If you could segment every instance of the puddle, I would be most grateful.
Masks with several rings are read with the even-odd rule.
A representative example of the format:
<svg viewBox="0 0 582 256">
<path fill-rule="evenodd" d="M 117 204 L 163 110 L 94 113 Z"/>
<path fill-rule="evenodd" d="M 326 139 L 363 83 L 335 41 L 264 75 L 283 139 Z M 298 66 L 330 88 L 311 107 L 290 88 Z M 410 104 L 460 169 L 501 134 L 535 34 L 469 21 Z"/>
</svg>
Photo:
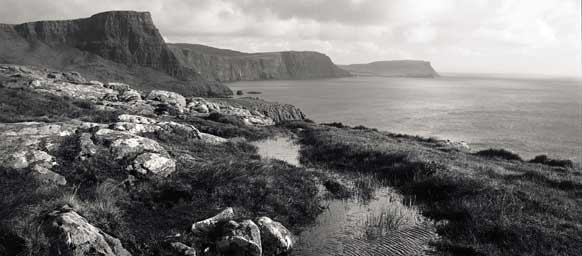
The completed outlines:
<svg viewBox="0 0 582 256">
<path fill-rule="evenodd" d="M 290 164 L 297 166 L 300 166 L 299 159 L 299 155 L 300 145 L 296 143 L 292 138 L 288 137 L 275 137 L 277 138 L 259 141 L 251 143 L 258 147 L 258 154 L 264 159 L 276 159 L 285 161 Z"/>
<path fill-rule="evenodd" d="M 318 216 L 314 224 L 304 229 L 298 236 L 298 241 L 291 255 L 312 256 L 335 255 L 427 255 L 431 250 L 429 243 L 437 238 L 436 230 L 431 223 L 422 217 L 418 210 L 411 206 L 402 204 L 403 198 L 390 188 L 382 188 L 377 190 L 373 199 L 365 201 L 356 198 L 347 200 L 341 199 L 327 199 L 323 201 L 324 212 Z M 299 155 L 300 145 L 296 144 L 293 139 L 286 137 L 278 137 L 276 138 L 252 143 L 258 147 L 258 152 L 262 158 L 278 159 L 299 166 Z"/>
</svg>

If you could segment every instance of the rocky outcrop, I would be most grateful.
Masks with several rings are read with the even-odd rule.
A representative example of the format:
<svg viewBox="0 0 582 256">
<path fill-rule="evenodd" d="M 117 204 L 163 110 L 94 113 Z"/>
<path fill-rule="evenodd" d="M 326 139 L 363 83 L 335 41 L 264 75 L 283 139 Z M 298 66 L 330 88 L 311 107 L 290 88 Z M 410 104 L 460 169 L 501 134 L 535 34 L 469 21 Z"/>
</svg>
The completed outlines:
<svg viewBox="0 0 582 256">
<path fill-rule="evenodd" d="M 259 217 L 256 221 L 260 229 L 261 236 L 264 253 L 266 255 L 279 255 L 288 253 L 294 246 L 295 240 L 291 232 L 284 227 L 281 223 L 274 221 L 268 217 Z"/>
<path fill-rule="evenodd" d="M 291 251 L 295 243 L 295 239 L 291 232 L 284 227 L 281 223 L 274 221 L 267 217 L 263 217 L 257 218 L 256 222 L 247 219 L 240 222 L 234 221 L 237 217 L 232 208 L 226 208 L 225 210 L 210 218 L 194 223 L 191 228 L 191 232 L 195 235 L 200 243 L 211 247 L 201 248 L 197 249 L 207 251 L 216 250 L 215 254 L 210 255 L 250 255 L 257 256 L 264 255 L 268 256 L 281 255 L 285 255 Z"/>
<path fill-rule="evenodd" d="M 240 223 L 231 220 L 223 226 L 223 236 L 216 242 L 216 246 L 219 252 L 226 255 L 233 252 L 243 255 L 254 256 L 262 256 L 261 235 L 258 227 L 252 220 L 245 220 Z"/>
<path fill-rule="evenodd" d="M 225 209 L 216 215 L 210 218 L 203 220 L 197 222 L 193 224 L 191 228 L 191 232 L 196 235 L 202 235 L 207 234 L 211 231 L 217 228 L 217 225 L 222 222 L 227 222 L 235 218 L 234 209 L 229 207 Z"/>
<path fill-rule="evenodd" d="M 48 94 L 61 97 L 67 97 L 94 102 L 100 110 L 117 110 L 125 113 L 150 116 L 163 115 L 175 116 L 184 114 L 204 117 L 213 112 L 234 116 L 238 118 L 248 125 L 274 125 L 273 119 L 255 110 L 246 108 L 239 104 L 231 104 L 219 101 L 215 102 L 202 98 L 196 97 L 186 98 L 180 94 L 174 92 L 159 90 L 153 90 L 146 94 L 134 89 L 128 84 L 116 82 L 102 83 L 98 81 L 80 82 L 87 80 L 79 74 L 71 72 L 67 73 L 55 72 L 45 69 L 13 65 L 0 65 L 0 86 L 9 88 L 33 90 L 42 94 Z M 148 129 L 139 122 L 132 124 L 121 124 L 128 126 L 133 126 L 126 129 Z M 220 139 L 204 134 L 198 138 L 221 143 Z M 69 74 L 73 74 L 74 79 L 62 80 Z M 170 123 L 166 123 L 161 126 L 173 125 Z"/>
<path fill-rule="evenodd" d="M 294 51 L 259 53 L 252 53 L 252 54 L 220 49 L 200 45 L 182 44 L 170 44 L 169 46 L 176 56 L 182 65 L 187 66 L 198 71 L 201 75 L 207 79 L 222 81 L 238 81 L 259 80 L 282 79 L 308 79 L 342 77 L 349 76 L 349 73 L 336 67 L 328 56 L 317 52 L 300 52 Z"/>
<path fill-rule="evenodd" d="M 90 256 L 94 255 L 105 256 L 132 256 L 122 245 L 119 239 L 115 238 L 92 225 L 84 218 L 66 205 L 61 209 L 49 213 L 43 227 L 44 234 L 48 239 L 50 247 L 49 255 L 84 256 Z"/>
<path fill-rule="evenodd" d="M 221 101 L 233 106 L 246 109 L 252 111 L 257 112 L 270 118 L 276 123 L 287 121 L 302 120 L 306 119 L 306 115 L 298 108 L 292 105 L 266 101 L 256 98 L 249 97 L 240 98 L 223 100 Z"/>
<path fill-rule="evenodd" d="M 73 135 L 77 129 L 83 128 L 86 129 L 99 125 L 96 124 L 73 121 L 74 122 L 46 123 L 33 122 L 0 124 L 0 165 L 16 171 L 26 172 L 36 178 L 43 182 L 65 185 L 67 182 L 65 178 L 52 170 L 58 165 L 54 153 L 58 151 L 60 145 L 65 137 Z"/>
<path fill-rule="evenodd" d="M 411 60 L 399 60 L 397 61 L 381 61 L 364 64 L 356 64 L 339 66 L 341 68 L 350 72 L 355 75 L 362 76 L 372 76 L 395 77 L 411 77 L 432 78 L 440 76 L 433 68 L 430 62 Z"/>
<path fill-rule="evenodd" d="M 147 89 L 161 88 L 167 86 L 169 90 L 176 90 L 184 94 L 201 96 L 210 95 L 232 95 L 231 91 L 224 85 L 204 79 L 201 75 L 190 67 L 181 65 L 174 53 L 169 49 L 148 12 L 120 11 L 114 11 L 96 14 L 88 18 L 58 21 L 43 21 L 33 22 L 16 25 L 0 25 L 0 59 L 0 63 L 33 64 L 59 69 L 75 69 L 95 78 L 104 79 L 110 79 L 116 76 L 117 80 L 143 85 Z"/>
</svg>

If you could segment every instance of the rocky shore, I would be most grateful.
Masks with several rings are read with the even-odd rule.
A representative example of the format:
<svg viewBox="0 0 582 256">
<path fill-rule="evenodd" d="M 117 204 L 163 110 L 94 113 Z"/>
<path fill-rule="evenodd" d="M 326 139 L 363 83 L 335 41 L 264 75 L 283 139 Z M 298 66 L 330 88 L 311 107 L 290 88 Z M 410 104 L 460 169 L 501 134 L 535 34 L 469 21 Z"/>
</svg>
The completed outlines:
<svg viewBox="0 0 582 256">
<path fill-rule="evenodd" d="M 0 255 L 283 255 L 292 253 L 302 229 L 311 224 L 321 212 L 323 198 L 374 198 L 376 190 L 388 186 L 397 190 L 403 198 L 415 198 L 414 204 L 426 219 L 431 220 L 439 236 L 433 241 L 386 237 L 376 241 L 395 241 L 390 246 L 374 241 L 373 252 L 363 247 L 354 246 L 340 250 L 359 248 L 369 255 L 390 251 L 414 255 L 429 249 L 444 255 L 493 255 L 518 254 L 547 255 L 559 249 L 565 255 L 576 255 L 581 248 L 579 227 L 582 222 L 577 196 L 582 188 L 580 168 L 570 161 L 539 156 L 527 161 L 508 151 L 497 149 L 473 152 L 463 144 L 440 140 L 388 133 L 361 126 L 349 127 L 340 123 L 318 124 L 309 121 L 299 109 L 290 105 L 268 102 L 255 98 L 206 98 L 187 96 L 164 90 L 140 90 L 123 82 L 103 82 L 87 79 L 81 73 L 56 71 L 38 67 L 0 64 L 0 222 Z M 301 166 L 294 166 L 282 161 L 262 158 L 250 142 L 276 136 L 297 137 L 301 146 Z M 395 234 L 415 234 L 426 230 L 399 230 L 400 224 L 387 229 L 382 225 L 370 224 L 370 229 Z M 382 218 L 402 218 L 395 212 Z"/>
</svg>

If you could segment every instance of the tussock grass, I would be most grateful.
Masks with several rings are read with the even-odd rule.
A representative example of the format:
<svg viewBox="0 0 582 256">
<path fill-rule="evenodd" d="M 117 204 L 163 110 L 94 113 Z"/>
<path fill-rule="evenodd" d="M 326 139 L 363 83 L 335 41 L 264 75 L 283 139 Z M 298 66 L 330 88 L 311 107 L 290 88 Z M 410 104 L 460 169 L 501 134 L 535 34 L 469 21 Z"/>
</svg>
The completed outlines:
<svg viewBox="0 0 582 256">
<path fill-rule="evenodd" d="M 64 121 L 77 118 L 85 121 L 101 123 L 108 123 L 116 120 L 118 113 L 111 111 L 105 111 L 97 110 L 92 102 L 48 95 L 42 95 L 31 90 L 21 89 L 13 89 L 0 87 L 0 122 L 7 123 L 34 121 L 47 122 L 60 121 Z"/>
<path fill-rule="evenodd" d="M 365 220 L 366 232 L 366 237 L 369 239 L 374 239 L 385 236 L 397 230 L 407 227 L 414 226 L 420 222 L 420 213 L 417 208 L 411 205 L 405 205 L 399 202 L 396 202 L 391 205 L 383 208 L 379 213 L 372 212 L 367 215 Z"/>
<path fill-rule="evenodd" d="M 349 172 L 371 173 L 388 184 L 396 186 L 405 196 L 413 198 L 423 215 L 447 224 L 437 226 L 442 240 L 437 243 L 440 255 L 582 255 L 582 206 L 579 199 L 582 192 L 582 178 L 577 170 L 565 169 L 559 172 L 550 166 L 525 162 L 512 153 L 504 150 L 489 150 L 474 154 L 455 151 L 446 152 L 436 149 L 440 146 L 428 139 L 416 138 L 412 136 L 398 136 L 370 130 L 358 130 L 349 128 L 319 127 L 303 131 L 301 135 L 303 146 L 301 163 L 308 166 L 323 166 Z"/>
</svg>

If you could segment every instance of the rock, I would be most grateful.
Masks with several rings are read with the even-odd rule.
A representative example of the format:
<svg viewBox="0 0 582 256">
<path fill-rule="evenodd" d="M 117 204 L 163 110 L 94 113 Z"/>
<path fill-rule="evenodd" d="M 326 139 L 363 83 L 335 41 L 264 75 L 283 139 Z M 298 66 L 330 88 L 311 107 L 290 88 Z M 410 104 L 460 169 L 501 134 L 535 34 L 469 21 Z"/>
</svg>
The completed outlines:
<svg viewBox="0 0 582 256">
<path fill-rule="evenodd" d="M 230 220 L 224 227 L 225 232 L 220 240 L 216 242 L 217 249 L 223 253 L 236 253 L 236 255 L 262 256 L 261 237 L 258 226 L 252 220 L 243 220 L 240 224 Z"/>
<path fill-rule="evenodd" d="M 234 210 L 230 206 L 218 214 L 210 218 L 197 222 L 192 225 L 191 230 L 194 234 L 200 236 L 208 233 L 216 228 L 217 224 L 223 222 L 227 222 L 235 218 Z"/>
<path fill-rule="evenodd" d="M 144 153 L 135 158 L 131 166 L 130 170 L 134 170 L 138 173 L 145 175 L 151 173 L 161 176 L 166 177 L 170 174 L 174 172 L 176 167 L 176 162 L 172 159 L 156 153 Z"/>
<path fill-rule="evenodd" d="M 106 88 L 112 89 L 121 93 L 126 91 L 130 90 L 130 86 L 128 84 L 117 82 L 109 82 L 104 85 L 105 89 Z"/>
<path fill-rule="evenodd" d="M 94 133 L 94 138 L 99 141 L 101 145 L 107 145 L 108 149 L 113 154 L 114 159 L 123 163 L 127 163 L 126 169 L 130 171 L 134 171 L 143 175 L 152 174 L 165 177 L 174 172 L 176 166 L 175 161 L 171 158 L 166 150 L 154 140 L 147 138 L 138 136 L 127 131 L 121 131 L 103 128 Z"/>
<path fill-rule="evenodd" d="M 111 236 L 92 225 L 84 218 L 68 207 L 63 207 L 63 209 L 49 213 L 46 220 L 43 225 L 43 231 L 48 240 L 50 248 L 49 255 L 87 256 L 99 255 L 102 256 L 128 256 L 132 255 L 122 246 L 120 240 Z"/>
<path fill-rule="evenodd" d="M 98 149 L 96 145 L 93 143 L 92 139 L 92 135 L 88 133 L 82 133 L 79 137 L 79 146 L 80 148 L 79 157 L 82 161 L 96 154 Z"/>
<path fill-rule="evenodd" d="M 184 113 L 183 112 L 186 106 L 186 99 L 181 95 L 177 93 L 173 92 L 158 90 L 153 90 L 148 94 L 146 98 L 147 100 L 151 100 L 158 101 L 173 107 L 180 113 Z"/>
<path fill-rule="evenodd" d="M 172 245 L 171 246 L 178 255 L 183 256 L 196 256 L 197 254 L 196 250 L 182 243 L 178 242 L 174 242 L 170 244 Z"/>
<path fill-rule="evenodd" d="M 228 142 L 228 139 L 227 139 L 217 136 L 205 133 L 199 133 L 199 136 L 202 141 L 211 144 L 220 144 Z"/>
<path fill-rule="evenodd" d="M 76 72 L 65 72 L 67 73 L 62 73 L 62 80 L 65 80 L 63 81 L 71 83 L 76 84 L 86 84 L 87 82 L 87 81 L 80 73 Z"/>
<path fill-rule="evenodd" d="M 154 152 L 156 153 L 165 152 L 165 149 L 154 140 L 134 135 L 130 133 L 103 128 L 95 132 L 95 138 L 104 142 L 103 144 L 109 145 L 111 151 L 117 160 L 125 159 L 134 157 L 144 152 Z"/>
<path fill-rule="evenodd" d="M 130 90 L 124 91 L 119 95 L 118 94 L 118 98 L 120 101 L 127 102 L 136 102 L 142 100 L 141 94 L 138 91 L 131 89 Z"/>
<path fill-rule="evenodd" d="M 260 230 L 264 254 L 267 255 L 278 255 L 286 253 L 290 251 L 294 245 L 295 240 L 291 232 L 284 227 L 281 223 L 274 221 L 267 217 L 261 217 L 256 220 Z"/>
</svg>

